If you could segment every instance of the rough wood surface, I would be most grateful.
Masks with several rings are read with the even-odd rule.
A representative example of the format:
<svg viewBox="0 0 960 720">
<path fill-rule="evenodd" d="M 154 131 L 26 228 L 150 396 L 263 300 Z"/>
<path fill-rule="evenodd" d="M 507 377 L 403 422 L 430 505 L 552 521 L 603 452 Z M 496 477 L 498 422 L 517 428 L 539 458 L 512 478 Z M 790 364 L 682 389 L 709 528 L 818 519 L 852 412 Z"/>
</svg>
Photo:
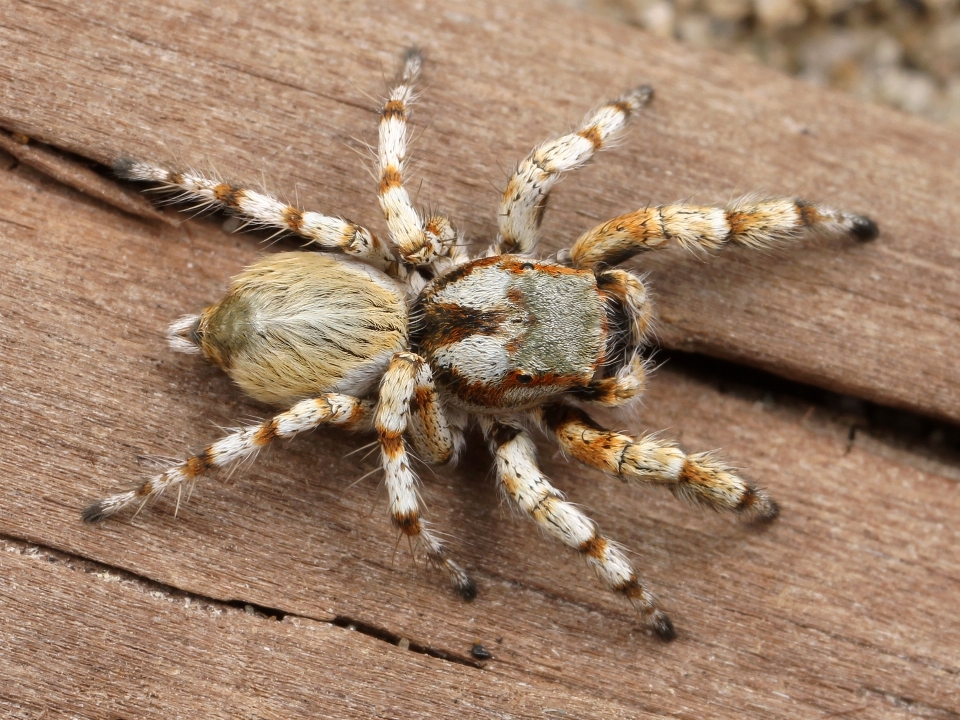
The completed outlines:
<svg viewBox="0 0 960 720">
<path fill-rule="evenodd" d="M 645 80 L 656 86 L 657 98 L 620 147 L 562 183 L 548 213 L 545 251 L 570 244 L 583 229 L 629 209 L 685 198 L 721 202 L 743 192 L 794 193 L 873 215 L 883 234 L 876 244 L 821 242 L 767 255 L 732 249 L 706 261 L 675 249 L 643 258 L 659 300 L 661 338 L 666 345 L 716 354 L 870 399 L 960 421 L 960 245 L 955 238 L 960 217 L 960 135 L 920 120 L 825 92 L 729 57 L 699 53 L 553 6 L 445 1 L 400 6 L 375 2 L 313 3 L 301 0 L 259 6 L 237 0 L 208 4 L 197 0 L 36 2 L 15 0 L 0 7 L 0 125 L 105 163 L 130 155 L 167 163 L 210 166 L 233 178 L 259 183 L 308 206 L 362 220 L 380 230 L 371 180 L 353 150 L 374 139 L 374 102 L 401 49 L 415 43 L 425 47 L 429 62 L 415 120 L 422 129 L 414 149 L 422 202 L 443 207 L 475 241 L 488 242 L 494 236 L 497 193 L 506 172 L 538 141 L 568 129 L 593 105 Z"/>
<path fill-rule="evenodd" d="M 130 214 L 175 225 L 180 225 L 173 215 L 158 211 L 142 193 L 118 184 L 113 178 L 109 178 L 46 145 L 34 143 L 26 136 L 12 136 L 0 131 L 0 150 L 12 155 L 18 161 L 36 169 L 48 176 Z"/>
<path fill-rule="evenodd" d="M 165 324 L 215 298 L 228 277 L 263 251 L 251 236 L 227 236 L 209 221 L 172 227 L 128 217 L 9 161 L 0 174 L 0 399 L 8 425 L 0 444 L 0 714 L 13 717 L 617 717 L 960 717 L 960 624 L 958 620 L 960 471 L 875 443 L 854 442 L 815 411 L 747 401 L 665 367 L 653 379 L 641 420 L 620 421 L 634 431 L 665 428 L 689 449 L 717 448 L 772 491 L 785 508 L 780 522 L 761 534 L 568 464 L 544 444 L 544 469 L 614 537 L 638 552 L 638 565 L 670 611 L 681 637 L 665 646 L 639 628 L 630 609 L 602 590 L 584 567 L 501 506 L 480 447 L 457 470 L 422 474 L 429 514 L 482 587 L 475 603 L 462 604 L 398 548 L 373 476 L 351 486 L 375 464 L 357 450 L 366 440 L 320 432 L 277 448 L 228 481 L 205 482 L 175 520 L 169 499 L 132 521 L 84 527 L 77 515 L 87 499 L 149 471 L 147 457 L 178 456 L 264 408 L 248 402 L 215 370 L 164 348 Z M 663 88 L 655 112 L 620 148 L 561 188 L 550 220 L 555 246 L 572 238 L 576 228 L 652 197 L 726 193 L 733 185 L 826 194 L 855 209 L 873 209 L 888 233 L 873 247 L 816 244 L 817 251 L 699 262 L 672 255 L 657 261 L 655 277 L 665 317 L 666 338 L 677 326 L 719 345 L 740 297 L 754 307 L 752 341 L 775 353 L 777 370 L 841 385 L 875 355 L 869 328 L 907 312 L 886 340 L 885 370 L 897 386 L 862 392 L 955 418 L 947 354 L 958 283 L 944 238 L 954 210 L 945 201 L 954 137 L 910 119 L 821 94 L 727 59 L 684 56 L 643 36 L 576 18 L 557 9 L 432 5 L 384 23 L 385 9 L 355 4 L 360 21 L 348 21 L 344 9 L 239 12 L 229 3 L 190 8 L 14 3 L 3 7 L 0 71 L 16 78 L 3 88 L 2 125 L 99 160 L 134 151 L 156 159 L 197 157 L 239 177 L 274 176 L 270 184 L 316 206 L 374 219 L 369 183 L 345 146 L 372 124 L 371 102 L 356 88 L 376 88 L 396 49 L 417 40 L 434 59 L 418 117 L 427 125 L 418 143 L 425 198 L 450 208 L 474 237 L 490 236 L 497 174 L 539 138 L 567 127 L 585 106 L 644 76 Z M 799 311 L 786 303 L 812 280 L 818 291 L 803 300 L 825 312 L 804 337 L 792 334 Z M 793 121 L 816 129 L 813 136 L 781 131 L 786 106 Z M 856 298 L 872 272 L 883 272 L 882 290 Z M 733 121 L 728 136 L 704 134 L 724 114 Z M 389 646 L 398 637 L 447 660 Z M 863 145 L 872 132 L 899 143 L 871 150 Z M 477 640 L 495 655 L 482 664 L 469 657 Z M 517 16 L 537 30 L 520 46 Z M 903 208 L 893 198 L 909 189 L 915 200 Z M 496 58 L 481 42 L 501 35 Z M 843 117 L 862 119 L 859 131 L 838 124 Z M 852 158 L 870 170 L 856 174 L 845 164 Z M 338 627 L 352 624 L 382 640 Z M 767 364 L 758 350 L 740 356 Z"/>
<path fill-rule="evenodd" d="M 546 471 L 613 536 L 638 551 L 641 571 L 661 595 L 681 632 L 677 642 L 664 646 L 639 629 L 630 609 L 601 589 L 583 566 L 503 508 L 489 478 L 487 454 L 477 447 L 456 472 L 423 475 L 430 519 L 453 536 L 453 551 L 476 575 L 482 589 L 476 602 L 465 605 L 412 565 L 404 547 L 398 550 L 374 476 L 352 486 L 376 461 L 353 452 L 366 441 L 320 432 L 277 448 L 228 482 L 206 481 L 175 520 L 170 498 L 133 520 L 84 527 L 77 516 L 86 501 L 149 470 L 137 458 L 178 455 L 219 435 L 218 428 L 265 411 L 243 399 L 225 378 L 193 357 L 169 354 L 161 334 L 167 320 L 214 297 L 226 277 L 258 254 L 253 238 L 225 235 L 212 223 L 191 223 L 178 230 L 129 218 L 22 168 L 0 173 L 0 293 L 4 413 L 11 422 L 0 440 L 0 532 L 13 543 L 0 557 L 0 713 L 35 719 L 43 709 L 80 717 L 363 717 L 372 706 L 392 708 L 385 716 L 461 714 L 452 697 L 494 715 L 548 716 L 552 707 L 576 717 L 641 717 L 659 712 L 687 717 L 809 717 L 848 712 L 866 717 L 959 716 L 960 628 L 954 608 L 959 587 L 957 467 L 920 471 L 913 456 L 849 445 L 847 433 L 798 412 L 752 404 L 665 369 L 655 377 L 638 430 L 667 428 L 690 449 L 718 447 L 771 489 L 784 506 L 783 520 L 762 534 L 679 505 L 664 493 L 638 491 L 563 462 L 549 446 L 542 449 Z M 482 670 L 396 651 L 383 642 L 338 635 L 337 621 L 358 623 L 468 662 L 476 640 L 496 655 Z M 135 591 L 111 580 L 114 568 L 175 588 L 227 615 L 225 619 L 164 599 L 168 591 Z M 102 564 L 86 574 L 69 570 L 71 560 L 48 563 L 19 556 L 25 541 Z M 235 618 L 222 603 L 236 601 L 290 616 L 281 628 L 264 618 Z"/>
</svg>

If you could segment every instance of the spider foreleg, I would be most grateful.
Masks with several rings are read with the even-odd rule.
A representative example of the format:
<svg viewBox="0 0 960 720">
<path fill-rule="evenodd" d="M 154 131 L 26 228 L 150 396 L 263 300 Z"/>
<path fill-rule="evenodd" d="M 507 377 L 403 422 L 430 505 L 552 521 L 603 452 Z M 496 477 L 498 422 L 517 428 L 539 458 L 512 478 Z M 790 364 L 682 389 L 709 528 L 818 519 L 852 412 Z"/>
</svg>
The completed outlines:
<svg viewBox="0 0 960 720">
<path fill-rule="evenodd" d="M 615 375 L 595 380 L 585 387 L 574 392 L 575 396 L 583 401 L 607 407 L 618 407 L 637 399 L 641 396 L 645 388 L 650 362 L 638 352 L 634 352 L 630 358 Z"/>
<path fill-rule="evenodd" d="M 631 273 L 620 269 L 608 269 L 596 274 L 598 287 L 613 307 L 609 315 L 617 319 L 611 325 L 605 365 L 612 365 L 617 370 L 612 375 L 595 380 L 574 394 L 585 401 L 609 407 L 619 406 L 638 398 L 645 389 L 649 363 L 639 352 L 645 342 L 651 326 L 651 304 L 641 280 Z"/>
<path fill-rule="evenodd" d="M 724 207 L 677 204 L 647 208 L 612 219 L 584 233 L 576 242 L 570 252 L 570 261 L 576 267 L 592 267 L 617 264 L 640 252 L 665 246 L 672 239 L 687 248 L 717 249 L 730 242 L 755 248 L 775 247 L 809 234 L 849 235 L 861 241 L 876 239 L 879 232 L 876 223 L 868 217 L 809 203 L 797 198 L 775 198 L 760 200 L 748 197 L 737 200 Z"/>
<path fill-rule="evenodd" d="M 468 416 L 461 411 L 445 410 L 441 405 L 428 363 L 423 363 L 417 377 L 407 422 L 408 435 L 419 459 L 429 465 L 455 464 L 465 444 L 464 429 Z"/>
<path fill-rule="evenodd" d="M 660 607 L 655 597 L 641 583 L 634 568 L 624 553 L 617 545 L 600 534 L 595 522 L 582 513 L 576 506 L 564 500 L 562 494 L 552 486 L 538 466 L 535 446 L 525 430 L 500 423 L 486 415 L 480 418 L 480 424 L 495 459 L 499 484 L 506 496 L 547 533 L 580 553 L 607 587 L 630 600 L 646 622 L 661 639 L 672 640 L 675 636 L 673 625 Z"/>
<path fill-rule="evenodd" d="M 665 485 L 679 498 L 718 510 L 731 510 L 747 521 L 766 522 L 774 520 L 779 512 L 778 506 L 765 491 L 742 479 L 710 453 L 687 455 L 672 443 L 648 436 L 638 439 L 602 428 L 580 409 L 565 405 L 552 405 L 539 410 L 544 425 L 556 438 L 562 450 L 579 461 L 629 482 Z"/>
<path fill-rule="evenodd" d="M 540 229 L 550 192 L 562 173 L 581 167 L 591 159 L 597 151 L 610 143 L 623 129 L 631 115 L 648 103 L 654 92 L 649 86 L 642 86 L 592 112 L 576 132 L 543 143 L 534 149 L 520 164 L 508 182 L 499 205 L 499 250 L 504 253 L 528 253 L 539 243 Z"/>
<path fill-rule="evenodd" d="M 178 507 L 182 483 L 193 483 L 198 478 L 252 456 L 276 438 L 287 438 L 323 424 L 337 425 L 357 431 L 370 430 L 373 406 L 371 402 L 340 394 L 326 394 L 299 402 L 288 410 L 262 423 L 241 429 L 211 444 L 202 452 L 172 467 L 132 489 L 109 496 L 93 503 L 82 512 L 82 519 L 87 522 L 98 522 L 131 505 L 137 504 L 141 507 L 171 487 L 178 487 Z"/>
<path fill-rule="evenodd" d="M 458 244 L 458 234 L 448 218 L 437 213 L 425 219 L 414 205 L 405 186 L 403 177 L 408 143 L 407 124 L 410 104 L 414 98 L 414 84 L 419 76 L 423 61 L 422 55 L 418 49 L 412 47 L 403 57 L 399 70 L 381 112 L 379 125 L 378 160 L 379 180 L 378 197 L 391 237 L 404 261 L 412 265 L 429 265 L 435 258 L 448 256 Z"/>
<path fill-rule="evenodd" d="M 337 249 L 390 274 L 396 274 L 397 262 L 390 249 L 366 228 L 340 218 L 302 210 L 287 204 L 265 193 L 244 188 L 211 178 L 194 171 L 174 172 L 141 161 L 121 160 L 114 167 L 116 173 L 125 179 L 158 183 L 162 188 L 180 192 L 178 199 L 197 202 L 233 211 L 253 225 L 289 231 L 326 250 Z"/>
<path fill-rule="evenodd" d="M 379 439 L 392 520 L 401 533 L 409 538 L 417 554 L 421 554 L 448 573 L 458 594 L 465 599 L 472 600 L 476 594 L 476 585 L 463 569 L 449 557 L 443 544 L 436 535 L 429 530 L 422 521 L 417 493 L 417 478 L 411 467 L 403 436 L 409 425 L 411 406 L 415 402 L 427 411 L 414 413 L 420 439 L 426 446 L 426 451 L 434 457 L 451 457 L 457 449 L 457 440 L 440 412 L 435 397 L 418 399 L 416 391 L 433 387 L 427 363 L 416 354 L 403 352 L 394 356 L 380 386 L 379 402 L 375 411 L 374 423 Z M 431 427 L 428 441 L 427 427 Z"/>
</svg>

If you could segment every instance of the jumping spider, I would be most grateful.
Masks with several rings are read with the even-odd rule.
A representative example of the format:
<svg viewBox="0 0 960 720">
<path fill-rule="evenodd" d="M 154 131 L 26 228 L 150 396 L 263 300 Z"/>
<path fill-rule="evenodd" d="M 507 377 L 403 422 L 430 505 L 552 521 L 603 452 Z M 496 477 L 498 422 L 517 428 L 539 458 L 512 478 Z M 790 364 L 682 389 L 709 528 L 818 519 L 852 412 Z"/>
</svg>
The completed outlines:
<svg viewBox="0 0 960 720">
<path fill-rule="evenodd" d="M 666 246 L 671 239 L 688 248 L 716 249 L 730 242 L 762 249 L 815 232 L 872 240 L 879 232 L 871 219 L 791 198 L 739 199 L 723 207 L 678 204 L 650 207 L 622 215 L 583 233 L 570 249 L 547 261 L 534 257 L 549 192 L 562 173 L 585 165 L 652 97 L 652 89 L 644 85 L 591 113 L 577 131 L 542 144 L 523 160 L 507 183 L 498 210 L 499 237 L 479 258 L 467 257 L 462 239 L 446 216 L 418 212 L 403 185 L 409 106 L 422 63 L 420 51 L 408 50 L 379 117 L 379 202 L 389 230 L 389 243 L 355 223 L 286 205 L 267 195 L 189 172 L 172 172 L 140 161 L 119 161 L 117 171 L 125 178 L 156 183 L 200 204 L 230 209 L 252 224 L 292 231 L 323 249 L 343 253 L 287 252 L 270 255 L 240 273 L 220 302 L 172 324 L 168 337 L 173 350 L 200 354 L 221 368 L 252 398 L 289 409 L 262 423 L 230 433 L 196 455 L 135 487 L 99 500 L 84 510 L 83 519 L 93 523 L 190 481 L 252 455 L 271 441 L 327 424 L 377 433 L 393 523 L 420 553 L 448 573 L 457 592 L 468 601 L 476 595 L 475 584 L 422 519 L 406 441 L 428 465 L 456 462 L 468 423 L 476 420 L 494 457 L 499 485 L 504 495 L 548 533 L 579 552 L 609 588 L 629 599 L 656 634 L 667 641 L 676 636 L 673 626 L 620 547 L 600 534 L 597 525 L 557 491 L 539 468 L 529 428 L 540 427 L 568 456 L 629 482 L 665 485 L 679 498 L 761 522 L 775 519 L 779 509 L 767 493 L 735 474 L 711 453 L 686 455 L 674 443 L 651 436 L 636 438 L 600 427 L 582 408 L 621 406 L 640 396 L 647 369 L 641 352 L 648 334 L 651 308 L 644 286 L 634 273 L 614 267 L 637 253 Z"/>
</svg>

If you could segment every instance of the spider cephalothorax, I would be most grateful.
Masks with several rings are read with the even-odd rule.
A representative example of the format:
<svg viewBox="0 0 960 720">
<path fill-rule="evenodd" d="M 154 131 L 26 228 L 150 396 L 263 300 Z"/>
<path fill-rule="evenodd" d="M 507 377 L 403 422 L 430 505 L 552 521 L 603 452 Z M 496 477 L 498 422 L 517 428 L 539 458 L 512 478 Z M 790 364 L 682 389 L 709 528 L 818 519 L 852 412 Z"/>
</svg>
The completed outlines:
<svg viewBox="0 0 960 720">
<path fill-rule="evenodd" d="M 144 162 L 125 160 L 116 165 L 122 177 L 159 183 L 187 199 L 235 211 L 251 223 L 289 230 L 325 250 L 338 250 L 348 257 L 314 252 L 279 253 L 264 258 L 236 277 L 221 301 L 170 326 L 170 344 L 175 350 L 204 354 L 255 399 L 289 408 L 271 419 L 225 436 L 194 456 L 135 487 L 100 500 L 84 510 L 83 519 L 96 522 L 130 505 L 141 506 L 171 487 L 180 492 L 184 484 L 252 455 L 269 442 L 326 424 L 377 433 L 393 522 L 422 554 L 449 573 L 456 591 L 470 600 L 476 586 L 422 519 L 406 441 L 428 465 L 456 461 L 468 422 L 475 419 L 493 453 L 499 485 L 507 497 L 551 535 L 579 552 L 608 587 L 628 598 L 659 637 L 673 639 L 674 628 L 625 555 L 575 506 L 564 499 L 539 469 L 529 428 L 540 427 L 570 456 L 629 482 L 663 484 L 680 498 L 756 521 L 771 521 L 779 510 L 765 492 L 738 476 L 710 453 L 687 455 L 672 443 L 652 436 L 636 438 L 604 429 L 592 420 L 583 407 L 623 405 L 638 397 L 645 384 L 644 346 L 651 308 L 641 279 L 616 264 L 674 240 L 684 246 L 715 249 L 729 242 L 763 248 L 815 232 L 874 239 L 878 227 L 868 218 L 789 198 L 743 198 L 723 207 L 678 204 L 644 208 L 596 226 L 550 262 L 534 257 L 549 192 L 561 173 L 581 166 L 620 132 L 629 117 L 649 101 L 653 92 L 645 85 L 590 114 L 578 131 L 539 145 L 516 169 L 500 199 L 498 240 L 479 258 L 469 260 L 453 224 L 444 215 L 424 215 L 413 206 L 403 182 L 408 104 L 423 60 L 418 50 L 409 50 L 381 113 L 378 150 L 379 199 L 389 230 L 389 243 L 353 222 L 289 206 L 269 196 L 192 172 L 172 172 Z"/>
</svg>

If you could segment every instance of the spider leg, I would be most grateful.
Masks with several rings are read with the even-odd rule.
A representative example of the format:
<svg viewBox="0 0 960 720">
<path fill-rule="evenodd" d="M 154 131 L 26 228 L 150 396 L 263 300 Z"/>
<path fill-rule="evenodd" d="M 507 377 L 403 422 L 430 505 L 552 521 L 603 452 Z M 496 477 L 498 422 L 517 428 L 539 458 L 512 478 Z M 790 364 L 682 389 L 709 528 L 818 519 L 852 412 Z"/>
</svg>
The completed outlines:
<svg viewBox="0 0 960 720">
<path fill-rule="evenodd" d="M 466 413 L 452 408 L 444 409 L 441 405 L 429 365 L 424 362 L 416 377 L 414 393 L 410 403 L 410 410 L 407 422 L 407 432 L 418 458 L 429 465 L 455 464 L 465 444 L 464 430 L 468 417 Z"/>
<path fill-rule="evenodd" d="M 642 86 L 599 108 L 588 116 L 577 131 L 544 143 L 535 148 L 520 164 L 508 182 L 500 203 L 498 215 L 499 229 L 499 251 L 505 253 L 529 253 L 539 242 L 541 225 L 551 189 L 563 172 L 579 168 L 588 162 L 598 150 L 607 145 L 620 133 L 631 115 L 647 104 L 652 96 L 652 89 L 648 86 Z"/>
<path fill-rule="evenodd" d="M 397 262 L 390 249 L 367 229 L 346 220 L 311 211 L 305 211 L 284 203 L 267 194 L 219 181 L 196 172 L 173 172 L 144 162 L 122 159 L 115 164 L 115 172 L 125 179 L 159 183 L 162 188 L 180 192 L 178 199 L 191 200 L 207 205 L 232 210 L 253 225 L 289 231 L 326 250 L 338 249 L 389 274 L 396 274 Z"/>
<path fill-rule="evenodd" d="M 417 478 L 411 467 L 403 437 L 404 432 L 408 429 L 411 404 L 417 401 L 417 391 L 433 385 L 428 363 L 415 354 L 404 352 L 394 356 L 380 386 L 379 402 L 375 411 L 374 423 L 379 439 L 392 520 L 401 533 L 409 538 L 416 554 L 421 554 L 447 572 L 450 576 L 456 592 L 467 601 L 476 596 L 476 584 L 459 565 L 449 558 L 443 544 L 425 525 L 420 516 L 419 502 L 416 490 Z M 434 428 L 427 451 L 433 455 L 450 457 L 455 453 L 457 443 L 439 411 L 439 406 L 435 405 L 436 413 L 429 416 L 438 421 Z"/>
<path fill-rule="evenodd" d="M 677 204 L 646 208 L 620 216 L 597 226 L 580 236 L 570 251 L 569 258 L 574 267 L 595 267 L 601 264 L 615 265 L 642 251 L 665 246 L 672 238 L 686 248 L 717 249 L 730 242 L 755 248 L 774 247 L 809 234 L 850 235 L 861 241 L 870 241 L 878 236 L 877 224 L 868 217 L 809 203 L 797 198 L 778 198 L 760 199 L 746 197 L 734 201 L 724 207 Z"/>
<path fill-rule="evenodd" d="M 324 424 L 338 425 L 353 430 L 370 430 L 374 403 L 342 394 L 325 394 L 299 402 L 289 409 L 260 424 L 246 427 L 228 435 L 210 445 L 202 452 L 144 482 L 136 488 L 114 494 L 93 503 L 82 512 L 82 519 L 87 522 L 98 522 L 133 504 L 143 505 L 169 488 L 177 486 L 178 494 L 183 483 L 193 482 L 198 478 L 253 455 L 276 438 L 286 438 Z"/>
<path fill-rule="evenodd" d="M 629 360 L 615 375 L 590 382 L 586 387 L 574 391 L 573 395 L 582 401 L 606 407 L 615 407 L 623 405 L 641 396 L 645 388 L 649 362 L 638 352 L 634 351 Z"/>
<path fill-rule="evenodd" d="M 411 48 L 405 54 L 380 115 L 378 152 L 379 184 L 378 194 L 380 205 L 385 217 L 390 235 L 404 261 L 419 266 L 431 264 L 435 259 L 461 252 L 458 234 L 449 219 L 439 213 L 424 218 L 415 207 L 403 183 L 403 175 L 408 143 L 407 132 L 408 109 L 414 95 L 414 84 L 419 76 L 424 58 L 418 48 Z"/>
<path fill-rule="evenodd" d="M 653 595 L 646 590 L 629 560 L 618 546 L 600 534 L 595 522 L 582 513 L 576 506 L 564 500 L 562 494 L 551 485 L 538 466 L 535 446 L 525 430 L 503 424 L 488 416 L 482 416 L 479 422 L 495 459 L 499 484 L 506 496 L 520 509 L 549 534 L 580 553 L 607 587 L 629 599 L 641 614 L 645 621 L 661 639 L 672 640 L 675 636 L 674 628 Z"/>
<path fill-rule="evenodd" d="M 644 345 L 651 324 L 651 304 L 641 280 L 631 273 L 620 269 L 608 269 L 596 274 L 597 284 L 602 293 L 622 307 L 626 326 L 610 330 L 619 336 L 617 344 L 617 357 L 606 357 L 605 362 L 621 366 L 614 375 L 593 380 L 585 387 L 575 392 L 577 399 L 608 407 L 619 406 L 639 397 L 645 389 L 648 363 L 639 353 L 639 348 Z"/>
<path fill-rule="evenodd" d="M 580 409 L 565 405 L 551 405 L 538 410 L 541 422 L 556 438 L 563 452 L 584 463 L 629 482 L 666 485 L 678 498 L 719 510 L 730 510 L 749 521 L 770 522 L 779 514 L 778 506 L 765 491 L 742 479 L 710 453 L 686 455 L 675 444 L 648 436 L 638 439 L 602 428 Z"/>
</svg>

